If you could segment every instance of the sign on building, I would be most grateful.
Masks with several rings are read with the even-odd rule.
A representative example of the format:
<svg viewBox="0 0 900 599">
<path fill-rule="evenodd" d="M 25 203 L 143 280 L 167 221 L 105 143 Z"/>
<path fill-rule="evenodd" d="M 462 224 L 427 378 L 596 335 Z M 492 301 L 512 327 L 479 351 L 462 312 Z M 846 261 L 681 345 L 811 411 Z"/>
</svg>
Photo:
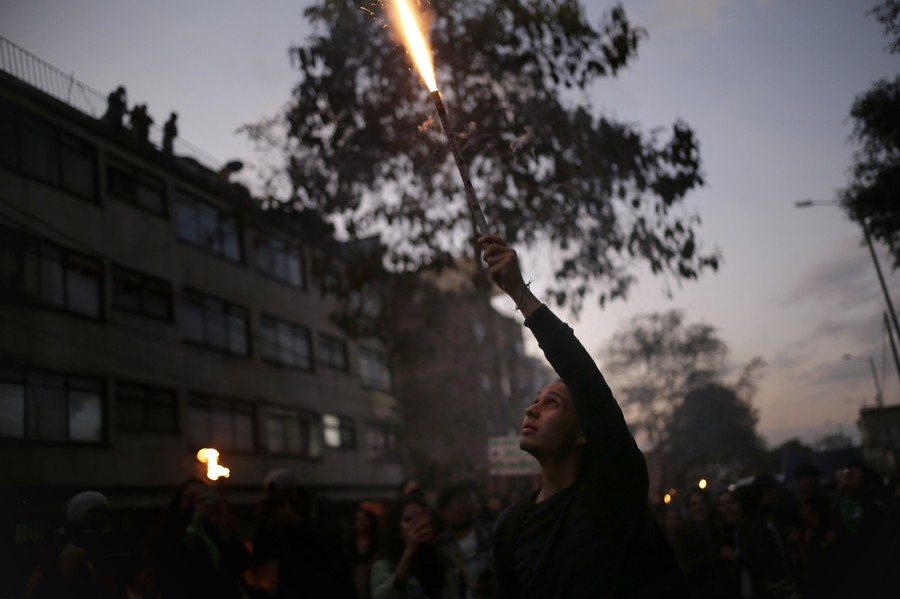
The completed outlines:
<svg viewBox="0 0 900 599">
<path fill-rule="evenodd" d="M 539 464 L 532 456 L 519 448 L 519 436 L 515 435 L 506 436 L 490 437 L 488 441 L 489 475 L 502 476 L 532 475 L 540 473 Z"/>
</svg>

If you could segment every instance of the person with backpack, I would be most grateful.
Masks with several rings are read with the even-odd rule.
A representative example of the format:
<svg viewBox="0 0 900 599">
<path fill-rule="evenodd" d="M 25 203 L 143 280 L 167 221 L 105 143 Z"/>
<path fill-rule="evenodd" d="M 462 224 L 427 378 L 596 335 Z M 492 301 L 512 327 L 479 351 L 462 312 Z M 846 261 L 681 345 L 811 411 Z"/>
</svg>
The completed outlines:
<svg viewBox="0 0 900 599">
<path fill-rule="evenodd" d="M 521 429 L 520 448 L 534 456 L 541 466 L 541 488 L 515 503 L 502 514 L 495 525 L 494 554 L 498 598 L 649 597 L 678 597 L 686 595 L 684 577 L 649 508 L 647 464 L 628 428 L 622 412 L 602 374 L 571 328 L 535 297 L 523 279 L 515 251 L 496 235 L 484 235 L 478 239 L 493 282 L 514 301 L 559 379 L 541 389 L 527 408 Z"/>
</svg>

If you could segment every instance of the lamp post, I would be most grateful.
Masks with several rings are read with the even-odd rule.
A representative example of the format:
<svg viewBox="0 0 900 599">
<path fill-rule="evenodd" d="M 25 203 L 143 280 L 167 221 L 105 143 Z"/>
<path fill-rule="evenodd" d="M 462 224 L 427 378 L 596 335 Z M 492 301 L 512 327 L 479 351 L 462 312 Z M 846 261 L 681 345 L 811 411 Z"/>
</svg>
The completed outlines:
<svg viewBox="0 0 900 599">
<path fill-rule="evenodd" d="M 844 354 L 842 358 L 845 361 L 868 362 L 873 376 L 874 384 L 875 382 L 876 393 L 875 398 L 876 404 L 879 408 L 883 408 L 883 400 L 880 383 L 879 382 L 876 369 L 873 358 L 870 355 L 867 359 L 861 358 L 857 358 L 849 354 Z"/>
<path fill-rule="evenodd" d="M 893 326 L 893 331 L 897 333 L 897 339 L 900 340 L 900 328 L 894 307 L 881 270 L 879 261 L 875 252 L 865 221 L 861 221 L 860 224 L 881 286 L 891 319 Z M 833 200 L 817 200 L 807 199 L 794 202 L 796 208 L 806 208 L 816 206 L 825 206 L 838 207 L 841 205 L 839 201 Z M 900 379 L 900 357 L 898 353 L 890 327 L 888 327 L 889 336 L 891 343 L 892 352 L 898 377 Z"/>
</svg>

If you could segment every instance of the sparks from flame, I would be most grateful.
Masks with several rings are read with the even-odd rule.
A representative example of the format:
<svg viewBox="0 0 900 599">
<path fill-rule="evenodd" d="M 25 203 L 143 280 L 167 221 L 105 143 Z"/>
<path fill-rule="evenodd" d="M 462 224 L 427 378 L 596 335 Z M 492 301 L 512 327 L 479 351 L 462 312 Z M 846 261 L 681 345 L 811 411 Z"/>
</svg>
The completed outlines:
<svg viewBox="0 0 900 599">
<path fill-rule="evenodd" d="M 216 449 L 210 448 L 204 448 L 199 450 L 196 457 L 198 461 L 207 465 L 207 477 L 214 481 L 220 478 L 228 478 L 230 475 L 230 469 L 218 464 L 219 453 Z"/>
<path fill-rule="evenodd" d="M 427 28 L 423 25 L 426 18 L 411 5 L 414 0 L 385 0 L 385 5 L 390 8 L 391 19 L 402 38 L 405 47 L 430 92 L 437 91 L 437 87 L 431 49 L 423 32 Z"/>
</svg>

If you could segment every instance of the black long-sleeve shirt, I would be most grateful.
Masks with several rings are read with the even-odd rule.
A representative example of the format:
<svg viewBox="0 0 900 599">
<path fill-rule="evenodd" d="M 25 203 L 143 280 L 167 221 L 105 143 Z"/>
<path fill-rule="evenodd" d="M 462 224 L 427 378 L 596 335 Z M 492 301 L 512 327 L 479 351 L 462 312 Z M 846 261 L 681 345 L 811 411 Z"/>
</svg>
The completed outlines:
<svg viewBox="0 0 900 599">
<path fill-rule="evenodd" d="M 532 331 L 547 359 L 570 391 L 581 429 L 587 440 L 587 455 L 575 484 L 536 504 L 534 494 L 502 514 L 496 526 L 494 554 L 497 571 L 498 597 L 548 598 L 553 597 L 618 597 L 677 591 L 681 578 L 673 557 L 650 514 L 647 497 L 649 485 L 645 460 L 627 426 L 623 414 L 599 369 L 569 326 L 561 321 L 546 306 L 542 306 L 524 322 Z"/>
</svg>

